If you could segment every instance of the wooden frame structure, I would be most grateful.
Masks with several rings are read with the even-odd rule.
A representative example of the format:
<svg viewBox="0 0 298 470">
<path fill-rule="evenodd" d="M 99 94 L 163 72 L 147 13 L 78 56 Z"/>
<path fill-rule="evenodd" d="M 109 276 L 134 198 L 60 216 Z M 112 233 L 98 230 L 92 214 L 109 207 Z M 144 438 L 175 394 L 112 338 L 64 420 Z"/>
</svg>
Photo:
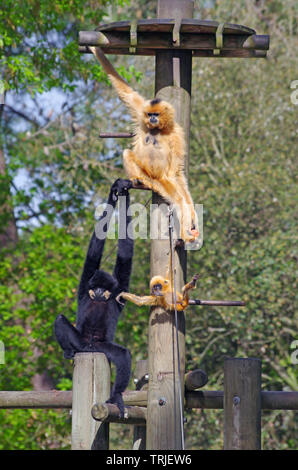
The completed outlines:
<svg viewBox="0 0 298 470">
<path fill-rule="evenodd" d="M 137 391 L 124 391 L 125 415 L 123 419 L 119 418 L 118 408 L 114 405 L 103 404 L 108 394 L 110 369 L 105 355 L 101 353 L 84 353 L 76 355 L 74 372 L 73 391 L 50 391 L 38 392 L 0 391 L 0 409 L 72 409 L 72 448 L 76 450 L 86 450 L 91 449 L 104 450 L 108 449 L 109 435 L 109 423 L 115 422 L 134 426 L 133 450 L 142 450 L 146 448 L 146 428 L 148 428 L 148 417 L 147 408 L 148 392 L 147 361 L 138 361 L 136 373 L 136 379 Z M 231 358 L 224 361 L 224 390 L 216 391 L 201 391 L 195 390 L 204 385 L 207 379 L 206 375 L 200 370 L 189 372 L 185 377 L 185 408 L 190 409 L 223 409 L 224 415 L 224 449 L 244 450 L 261 449 L 261 410 L 298 410 L 298 392 L 261 391 L 261 360 L 252 358 Z"/>
</svg>

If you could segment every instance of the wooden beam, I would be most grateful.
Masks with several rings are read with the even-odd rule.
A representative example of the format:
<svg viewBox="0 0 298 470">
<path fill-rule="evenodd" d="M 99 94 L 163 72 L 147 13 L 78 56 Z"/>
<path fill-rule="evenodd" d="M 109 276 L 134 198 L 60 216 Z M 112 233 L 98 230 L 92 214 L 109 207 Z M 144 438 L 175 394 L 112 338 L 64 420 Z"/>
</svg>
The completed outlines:
<svg viewBox="0 0 298 470">
<path fill-rule="evenodd" d="M 55 390 L 53 391 L 43 391 L 39 392 L 33 391 L 0 391 L 0 409 L 72 409 L 72 391 L 61 391 Z M 298 392 L 272 391 L 261 391 L 261 408 L 264 410 L 298 410 Z M 190 391 L 186 390 L 185 395 L 185 403 L 186 408 L 194 408 L 223 409 L 223 401 L 224 391 Z M 141 391 L 124 391 L 123 396 L 125 406 L 138 406 L 147 407 L 147 390 Z"/>
<path fill-rule="evenodd" d="M 62 408 L 71 409 L 72 405 L 72 391 L 60 391 L 57 390 L 53 391 L 43 391 L 39 392 L 33 391 L 0 391 L 0 409 L 58 409 Z"/>
<path fill-rule="evenodd" d="M 127 424 L 134 424 L 140 426 L 144 426 L 146 423 L 147 409 L 142 407 L 135 406 L 125 407 L 124 417 L 120 417 L 119 409 L 116 404 L 105 403 L 93 405 L 91 412 L 92 416 L 94 420 L 107 423 L 109 422 Z"/>
<path fill-rule="evenodd" d="M 193 50 L 192 53 L 193 57 L 216 58 L 267 58 L 267 51 L 261 50 L 235 49 L 237 50 L 221 50 L 220 55 L 215 56 L 212 49 L 208 50 L 207 49 L 203 50 Z M 107 48 L 101 47 L 105 54 L 118 55 L 131 55 L 131 51 L 127 48 Z M 143 49 L 137 48 L 134 54 L 135 55 L 152 56 L 156 56 L 156 50 L 152 49 Z M 92 53 L 87 46 L 79 46 L 79 53 Z"/>
<path fill-rule="evenodd" d="M 204 390 L 200 391 L 187 391 L 185 394 L 185 408 L 188 409 L 196 408 L 203 409 L 223 409 L 223 405 L 224 393 L 223 391 L 209 391 Z"/>
<path fill-rule="evenodd" d="M 185 376 L 185 389 L 188 391 L 193 391 L 206 385 L 208 381 L 208 377 L 205 371 L 204 371 L 200 369 L 196 369 L 187 373 Z"/>
</svg>

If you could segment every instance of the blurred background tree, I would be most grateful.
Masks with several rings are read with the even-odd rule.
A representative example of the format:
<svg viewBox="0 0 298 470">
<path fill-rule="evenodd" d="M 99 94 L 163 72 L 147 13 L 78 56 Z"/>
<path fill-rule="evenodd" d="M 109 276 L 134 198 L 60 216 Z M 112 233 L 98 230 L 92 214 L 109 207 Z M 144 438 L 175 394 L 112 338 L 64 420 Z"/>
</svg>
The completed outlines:
<svg viewBox="0 0 298 470">
<path fill-rule="evenodd" d="M 77 30 L 92 29 L 100 22 L 156 17 L 156 1 L 133 0 L 129 2 L 32 1 L 26 3 L 8 2 L 0 11 L 0 34 L 1 78 L 5 85 L 5 106 L 1 105 L 0 162 L 1 188 L 0 233 L 0 338 L 6 346 L 5 364 L 1 365 L 0 388 L 6 390 L 71 389 L 72 363 L 65 359 L 53 336 L 53 321 L 60 312 L 75 322 L 77 287 L 87 246 L 94 224 L 95 207 L 104 200 L 114 179 L 123 175 L 121 153 L 128 140 L 99 140 L 99 131 L 130 131 L 131 125 L 99 65 L 90 57 L 80 56 L 77 51 Z M 295 120 L 298 108 L 291 101 L 291 82 L 298 78 L 295 51 L 297 39 L 297 4 L 293 1 L 266 0 L 210 1 L 195 1 L 195 17 L 244 24 L 272 37 L 268 60 L 240 59 L 193 59 L 193 74 L 191 146 L 189 182 L 194 201 L 204 205 L 204 244 L 200 252 L 191 252 L 188 257 L 188 275 L 199 272 L 201 276 L 197 293 L 199 298 L 234 298 L 246 300 L 247 308 L 188 308 L 187 313 L 187 368 L 204 367 L 209 377 L 208 389 L 223 389 L 223 361 L 226 356 L 258 356 L 263 362 L 263 387 L 267 390 L 297 390 L 297 366 L 291 363 L 291 342 L 297 338 L 297 317 L 295 313 L 296 254 L 294 245 L 296 224 L 295 183 L 297 127 Z M 67 411 L 0 410 L 1 449 L 69 448 L 71 420 Z M 222 449 L 223 412 L 212 410 L 187 413 L 186 444 L 187 449 Z M 116 342 L 129 345 L 133 356 L 133 368 L 137 360 L 146 358 L 148 311 L 127 304 L 117 330 Z M 262 436 L 264 449 L 295 449 L 295 413 L 288 411 L 263 412 Z M 120 73 L 148 98 L 153 96 L 154 58 L 111 57 Z M 149 258 L 150 240 L 137 240 L 136 245 L 131 290 L 140 294 L 147 293 L 150 273 Z M 130 448 L 132 435 L 129 427 L 112 425 L 112 448 Z M 105 263 L 107 270 L 112 269 L 115 240 L 107 240 Z M 147 192 L 133 191 L 131 201 L 146 203 L 150 200 Z"/>
</svg>

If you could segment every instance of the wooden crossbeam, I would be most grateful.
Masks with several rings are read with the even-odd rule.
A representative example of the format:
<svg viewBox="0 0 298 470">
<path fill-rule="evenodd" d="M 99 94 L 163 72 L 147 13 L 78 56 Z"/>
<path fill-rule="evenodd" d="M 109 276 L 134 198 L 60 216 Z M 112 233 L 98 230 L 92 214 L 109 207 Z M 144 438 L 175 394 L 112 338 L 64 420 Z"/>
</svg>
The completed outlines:
<svg viewBox="0 0 298 470">
<path fill-rule="evenodd" d="M 265 50 L 234 49 L 236 50 L 221 50 L 220 55 L 217 55 L 216 58 L 267 58 L 267 51 Z M 101 47 L 105 54 L 118 55 L 131 55 L 131 51 L 127 48 L 119 48 Z M 201 50 L 192 50 L 193 57 L 197 57 L 214 58 L 213 49 L 207 50 L 208 49 Z M 156 56 L 156 50 L 147 48 L 137 48 L 133 55 L 148 56 Z M 79 46 L 79 52 L 89 54 L 91 52 L 87 46 Z"/>
<path fill-rule="evenodd" d="M 55 390 L 53 391 L 44 391 L 40 392 L 32 391 L 0 391 L 0 409 L 72 409 L 72 391 L 61 391 Z M 298 410 L 298 392 L 288 391 L 261 391 L 261 405 L 263 410 Z M 187 390 L 185 396 L 187 409 L 196 408 L 223 409 L 223 405 L 224 391 L 209 391 L 205 390 L 199 391 L 187 391 L 190 387 L 185 383 Z M 147 391 L 129 391 L 123 392 L 123 398 L 125 406 L 134 406 L 146 407 L 147 403 Z"/>
</svg>

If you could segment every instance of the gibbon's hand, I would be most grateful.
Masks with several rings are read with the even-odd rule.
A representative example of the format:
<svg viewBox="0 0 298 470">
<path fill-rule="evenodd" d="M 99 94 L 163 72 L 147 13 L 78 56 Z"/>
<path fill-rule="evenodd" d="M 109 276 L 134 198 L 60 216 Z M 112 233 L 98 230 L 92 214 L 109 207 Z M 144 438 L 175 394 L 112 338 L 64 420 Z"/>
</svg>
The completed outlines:
<svg viewBox="0 0 298 470">
<path fill-rule="evenodd" d="M 116 301 L 121 305 L 124 305 L 124 303 L 119 300 L 122 298 L 122 292 L 116 297 Z"/>
<path fill-rule="evenodd" d="M 126 196 L 128 192 L 128 190 L 132 187 L 132 183 L 131 180 L 118 178 L 112 186 L 111 190 L 113 195 L 113 200 L 116 201 L 118 200 L 118 196 Z"/>
</svg>

